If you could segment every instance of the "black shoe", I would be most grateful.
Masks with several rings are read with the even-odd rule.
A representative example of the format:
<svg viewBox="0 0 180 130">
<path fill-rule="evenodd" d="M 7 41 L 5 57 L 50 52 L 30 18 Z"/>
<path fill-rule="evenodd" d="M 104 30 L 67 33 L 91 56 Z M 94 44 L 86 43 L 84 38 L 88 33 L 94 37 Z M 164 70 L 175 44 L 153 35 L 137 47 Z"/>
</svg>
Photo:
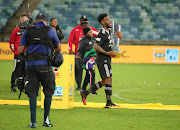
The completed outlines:
<svg viewBox="0 0 180 130">
<path fill-rule="evenodd" d="M 86 104 L 86 100 L 87 94 L 84 94 L 88 92 L 86 91 L 80 91 L 81 97 L 82 97 L 82 101 L 84 104 L 85 106 Z"/>
<path fill-rule="evenodd" d="M 45 122 L 43 122 L 43 127 L 53 127 L 54 126 L 49 120 L 49 124 Z"/>
<path fill-rule="evenodd" d="M 17 92 L 15 88 L 13 88 L 12 87 L 11 92 Z"/>
<path fill-rule="evenodd" d="M 36 123 L 30 123 L 28 126 L 28 128 L 36 128 L 37 127 Z"/>
<path fill-rule="evenodd" d="M 97 93 L 96 92 L 92 92 L 91 95 L 97 95 Z"/>
<path fill-rule="evenodd" d="M 115 105 L 115 104 L 111 102 L 112 103 L 106 104 L 106 107 L 104 108 L 115 107 L 121 107 L 119 105 Z"/>
<path fill-rule="evenodd" d="M 74 90 L 81 90 L 81 87 L 78 87 Z"/>
</svg>

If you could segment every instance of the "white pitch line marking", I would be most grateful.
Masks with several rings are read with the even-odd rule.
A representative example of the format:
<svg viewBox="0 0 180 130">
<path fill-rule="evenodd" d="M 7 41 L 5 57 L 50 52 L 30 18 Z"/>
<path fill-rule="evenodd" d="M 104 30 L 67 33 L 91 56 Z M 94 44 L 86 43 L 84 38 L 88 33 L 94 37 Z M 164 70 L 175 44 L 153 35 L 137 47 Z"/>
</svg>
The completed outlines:
<svg viewBox="0 0 180 130">
<path fill-rule="evenodd" d="M 143 102 L 139 101 L 126 98 L 118 96 L 118 94 L 123 92 L 135 90 L 141 89 L 143 88 L 137 88 L 133 89 L 127 89 L 123 90 L 113 93 L 113 95 L 111 96 L 113 96 L 120 99 L 128 101 L 137 103 L 141 103 L 145 104 L 145 102 Z"/>
</svg>

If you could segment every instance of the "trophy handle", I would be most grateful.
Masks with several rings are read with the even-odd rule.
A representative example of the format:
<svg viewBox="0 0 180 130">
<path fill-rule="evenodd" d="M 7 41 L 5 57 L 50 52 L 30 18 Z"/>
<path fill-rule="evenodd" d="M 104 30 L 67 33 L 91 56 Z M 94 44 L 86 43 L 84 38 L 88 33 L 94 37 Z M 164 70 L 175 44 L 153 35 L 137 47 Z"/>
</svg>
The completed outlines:
<svg viewBox="0 0 180 130">
<path fill-rule="evenodd" d="M 120 26 L 119 24 L 118 29 L 121 33 L 121 25 Z M 118 44 L 119 42 L 119 37 L 118 39 Z"/>
</svg>

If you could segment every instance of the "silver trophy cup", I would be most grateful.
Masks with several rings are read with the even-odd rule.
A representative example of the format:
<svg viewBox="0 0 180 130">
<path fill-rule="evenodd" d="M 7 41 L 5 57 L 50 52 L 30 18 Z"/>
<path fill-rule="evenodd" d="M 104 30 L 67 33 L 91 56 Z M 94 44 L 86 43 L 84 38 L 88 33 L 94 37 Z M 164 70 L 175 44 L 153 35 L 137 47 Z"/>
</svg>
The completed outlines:
<svg viewBox="0 0 180 130">
<path fill-rule="evenodd" d="M 112 51 L 114 51 L 114 53 L 118 54 L 114 57 L 112 58 L 117 58 L 121 57 L 121 55 L 119 45 L 119 38 L 115 36 L 115 35 L 118 30 L 121 31 L 121 25 L 115 23 L 113 19 L 111 22 L 112 24 L 111 33 L 111 37 L 113 45 L 111 48 Z"/>
</svg>

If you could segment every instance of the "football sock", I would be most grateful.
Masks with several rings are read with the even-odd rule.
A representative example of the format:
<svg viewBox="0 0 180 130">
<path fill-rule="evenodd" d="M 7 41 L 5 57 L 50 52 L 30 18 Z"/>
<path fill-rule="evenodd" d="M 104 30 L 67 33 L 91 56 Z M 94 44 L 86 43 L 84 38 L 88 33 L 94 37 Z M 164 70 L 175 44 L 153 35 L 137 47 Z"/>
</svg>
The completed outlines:
<svg viewBox="0 0 180 130">
<path fill-rule="evenodd" d="M 52 96 L 48 97 L 49 96 L 45 96 L 44 105 L 44 122 L 48 120 L 49 120 L 50 106 L 51 106 Z"/>
<path fill-rule="evenodd" d="M 96 83 L 86 91 L 88 91 L 88 93 L 90 93 L 94 92 L 102 87 L 101 83 L 100 82 L 100 81 Z"/>
<path fill-rule="evenodd" d="M 29 98 L 30 105 L 31 117 L 31 123 L 36 123 L 36 110 L 37 104 L 36 97 L 31 97 L 33 98 Z"/>
<path fill-rule="evenodd" d="M 107 104 L 109 104 L 113 102 L 111 100 L 107 100 Z"/>
<path fill-rule="evenodd" d="M 111 101 L 112 90 L 112 86 L 109 84 L 105 84 L 105 87 L 104 87 L 106 95 L 107 103 Z"/>
<path fill-rule="evenodd" d="M 97 90 L 101 88 L 102 86 L 100 82 L 101 81 L 95 83 L 95 84 L 97 88 Z"/>
</svg>

